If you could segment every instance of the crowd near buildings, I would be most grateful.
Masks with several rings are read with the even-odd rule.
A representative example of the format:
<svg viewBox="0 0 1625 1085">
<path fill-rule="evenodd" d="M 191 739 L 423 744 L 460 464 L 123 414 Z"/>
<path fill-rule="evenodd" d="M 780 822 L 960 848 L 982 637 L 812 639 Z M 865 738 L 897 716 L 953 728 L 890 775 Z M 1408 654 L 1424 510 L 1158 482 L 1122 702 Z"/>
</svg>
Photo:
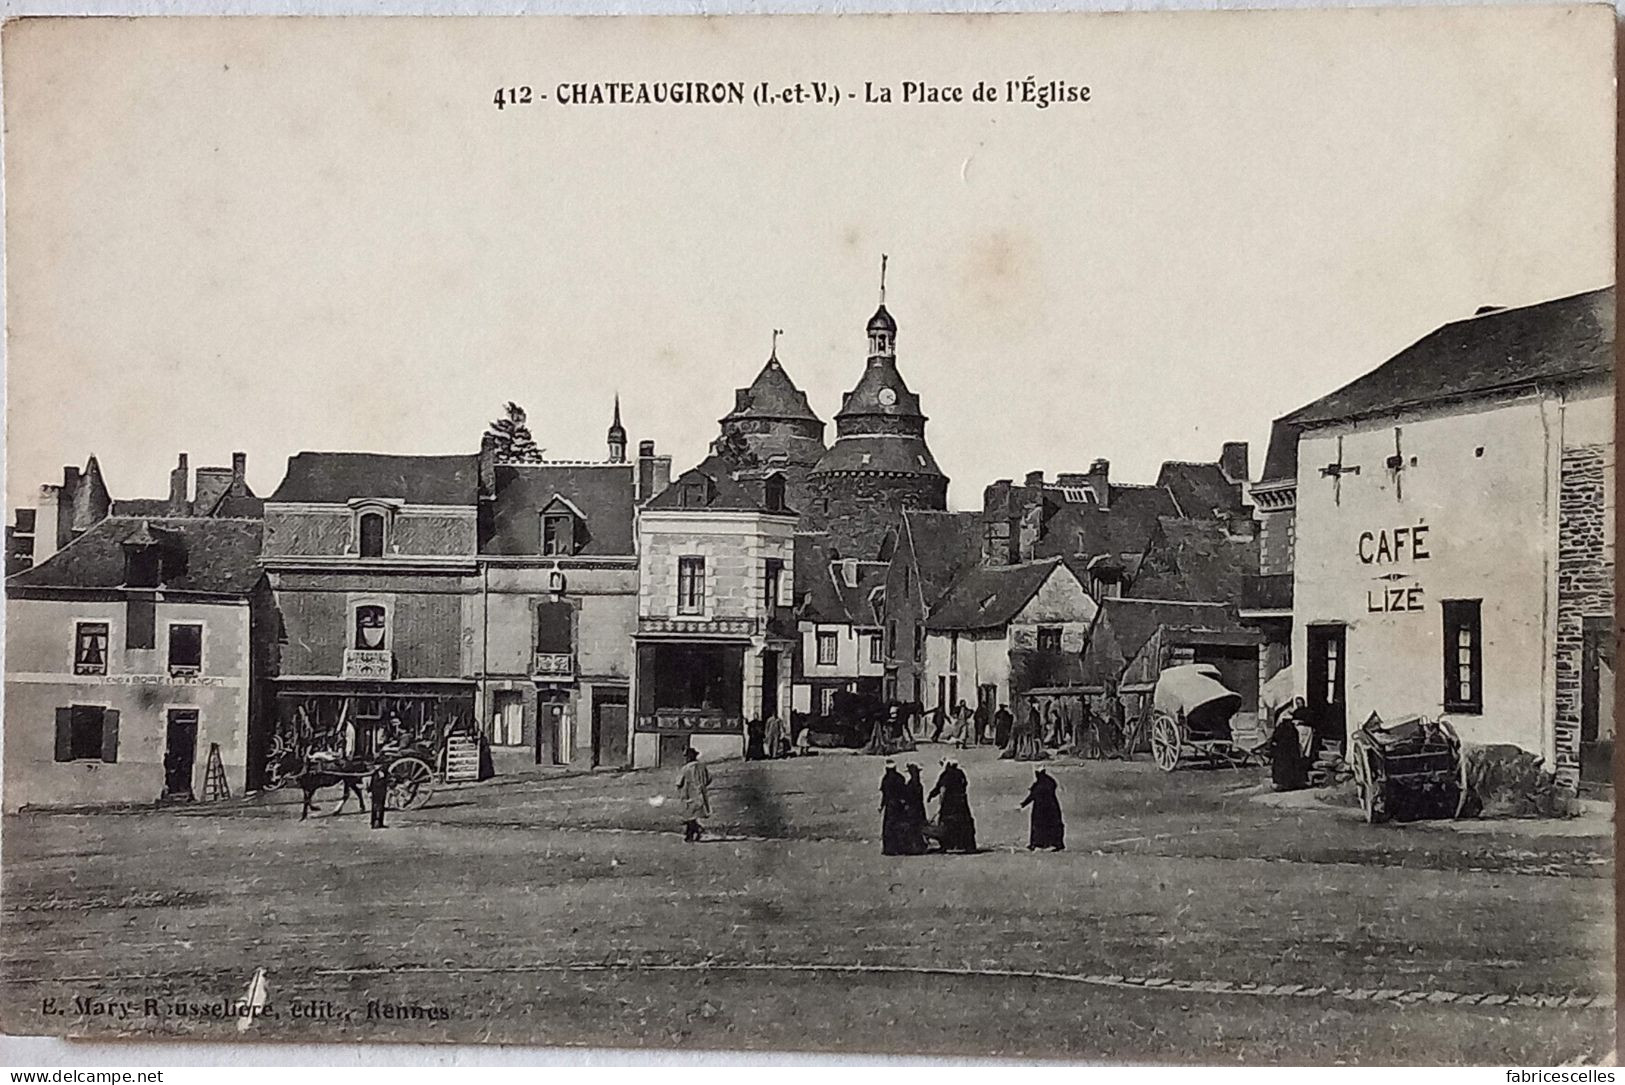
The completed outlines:
<svg viewBox="0 0 1625 1085">
<path fill-rule="evenodd" d="M 632 449 L 616 401 L 602 459 L 545 460 L 492 440 L 462 456 L 299 451 L 269 497 L 250 490 L 241 453 L 229 467 L 190 467 L 182 453 L 164 499 L 115 499 L 94 455 L 16 513 L 8 532 L 5 805 L 185 801 L 202 795 L 215 771 L 233 794 L 259 786 L 267 756 L 281 743 L 336 735 L 363 757 L 390 732 L 481 731 L 493 750 L 540 765 L 616 768 L 677 764 L 691 745 L 710 758 L 741 755 L 747 723 L 778 715 L 815 734 L 833 733 L 854 704 L 966 707 L 984 721 L 1036 690 L 1121 698 L 1131 718 L 1145 711 L 1158 673 L 1174 663 L 1213 663 L 1252 714 L 1284 680 L 1306 701 L 1318 729 L 1340 737 L 1370 714 L 1448 717 L 1466 741 L 1509 743 L 1541 755 L 1566 787 L 1607 770 L 1612 734 L 1614 291 L 1610 288 L 1518 309 L 1485 309 L 1432 331 L 1361 378 L 1277 420 L 1256 481 L 1245 442 L 1224 443 L 1211 462 L 1167 462 L 1149 482 L 1116 479 L 1106 458 L 986 483 L 978 508 L 949 509 L 948 482 L 928 445 L 922 397 L 904 380 L 897 324 L 882 299 L 866 327 L 867 350 L 828 427 L 774 350 L 747 387 L 737 389 L 705 457 L 681 472 L 646 439 Z"/>
</svg>

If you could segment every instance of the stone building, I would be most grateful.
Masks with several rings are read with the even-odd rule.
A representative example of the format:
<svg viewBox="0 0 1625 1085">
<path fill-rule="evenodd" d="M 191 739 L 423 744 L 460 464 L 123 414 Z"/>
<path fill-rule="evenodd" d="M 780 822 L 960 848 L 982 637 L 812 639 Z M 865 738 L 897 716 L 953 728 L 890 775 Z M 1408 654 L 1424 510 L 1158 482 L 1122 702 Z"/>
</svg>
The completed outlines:
<svg viewBox="0 0 1625 1085">
<path fill-rule="evenodd" d="M 884 305 L 884 285 L 880 306 L 867 324 L 868 356 L 864 372 L 835 415 L 837 438 L 812 469 L 807 480 L 807 506 L 804 510 L 802 529 L 826 533 L 832 552 L 841 558 L 878 559 L 883 541 L 906 509 L 945 510 L 948 481 L 939 468 L 925 441 L 925 422 L 918 395 L 909 389 L 898 368 L 896 353 L 897 324 Z"/>
<path fill-rule="evenodd" d="M 883 627 L 886 563 L 849 558 L 831 559 L 825 535 L 802 532 L 795 536 L 795 563 L 798 589 L 796 611 L 798 638 L 793 677 L 793 709 L 816 722 L 833 718 L 837 693 L 855 693 L 878 697 L 888 695 L 888 669 Z"/>
<path fill-rule="evenodd" d="M 385 740 L 406 737 L 435 742 L 452 725 L 472 725 L 476 719 L 476 676 L 481 670 L 479 551 L 481 458 L 475 455 L 411 456 L 340 452 L 302 452 L 290 458 L 285 478 L 265 503 L 264 561 L 280 621 L 274 703 L 276 733 L 288 738 L 300 733 L 366 756 Z"/>
<path fill-rule="evenodd" d="M 151 518 L 106 516 L 29 569 L 6 581 L 5 807 L 192 800 L 204 795 L 211 750 L 216 751 L 231 795 L 257 784 L 264 674 L 271 612 L 259 564 L 262 525 L 257 520 L 228 518 Z"/>
<path fill-rule="evenodd" d="M 746 722 L 791 711 L 791 662 L 797 641 L 793 601 L 796 513 L 786 502 L 787 482 L 782 474 L 735 476 L 733 463 L 713 454 L 638 510 L 638 601 L 632 698 L 634 722 L 633 761 L 636 766 L 678 764 L 691 745 L 710 758 L 742 754 Z"/>
<path fill-rule="evenodd" d="M 734 406 L 719 422 L 720 432 L 710 451 L 731 461 L 736 475 L 764 479 L 770 474 L 779 474 L 785 479 L 787 504 L 800 511 L 808 508 L 807 478 L 826 452 L 823 422 L 811 408 L 807 396 L 793 381 L 777 357 L 777 334 L 771 355 L 749 388 L 736 389 Z"/>
<path fill-rule="evenodd" d="M 1611 288 L 1519 308 L 1485 310 L 1431 332 L 1367 375 L 1284 418 L 1298 432 L 1293 602 L 1294 644 L 1309 702 L 1322 726 L 1337 734 L 1360 725 L 1372 711 L 1389 720 L 1417 713 L 1448 718 L 1467 742 L 1514 744 L 1542 757 L 1565 785 L 1606 770 L 1612 739 L 1613 636 L 1614 292 Z"/>
<path fill-rule="evenodd" d="M 981 557 L 981 517 L 978 513 L 906 509 L 881 552 L 888 558 L 882 594 L 885 672 L 883 693 L 887 698 L 936 706 L 926 664 L 927 620 L 960 578 L 979 565 Z"/>
</svg>

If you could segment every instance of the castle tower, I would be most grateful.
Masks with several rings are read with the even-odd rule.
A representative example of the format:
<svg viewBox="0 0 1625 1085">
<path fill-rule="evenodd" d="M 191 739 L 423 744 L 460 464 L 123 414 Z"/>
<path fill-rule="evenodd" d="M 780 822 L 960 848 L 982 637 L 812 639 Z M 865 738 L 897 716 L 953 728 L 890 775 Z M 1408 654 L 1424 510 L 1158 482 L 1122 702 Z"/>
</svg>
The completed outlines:
<svg viewBox="0 0 1625 1085">
<path fill-rule="evenodd" d="M 808 484 L 810 499 L 803 522 L 805 529 L 826 531 L 843 555 L 868 558 L 877 556 L 882 538 L 906 508 L 944 510 L 948 483 L 927 446 L 919 397 L 909 389 L 898 369 L 895 354 L 897 324 L 885 306 L 885 260 L 883 256 L 879 307 L 867 324 L 868 356 L 865 371 L 854 388 L 843 397 L 842 406 L 835 416 L 837 439 L 811 471 Z"/>
<path fill-rule="evenodd" d="M 621 421 L 618 393 L 614 400 L 613 419 L 607 434 L 608 454 L 609 463 L 626 463 L 627 435 Z"/>
<path fill-rule="evenodd" d="M 809 471 L 825 453 L 824 423 L 812 410 L 806 395 L 793 381 L 777 357 L 777 341 L 782 332 L 775 330 L 769 359 L 748 388 L 736 389 L 734 408 L 720 420 L 720 435 L 712 445 L 711 454 L 727 459 L 739 477 L 762 477 L 775 472 L 785 475 L 787 504 L 798 511 L 805 510 L 805 483 Z"/>
</svg>

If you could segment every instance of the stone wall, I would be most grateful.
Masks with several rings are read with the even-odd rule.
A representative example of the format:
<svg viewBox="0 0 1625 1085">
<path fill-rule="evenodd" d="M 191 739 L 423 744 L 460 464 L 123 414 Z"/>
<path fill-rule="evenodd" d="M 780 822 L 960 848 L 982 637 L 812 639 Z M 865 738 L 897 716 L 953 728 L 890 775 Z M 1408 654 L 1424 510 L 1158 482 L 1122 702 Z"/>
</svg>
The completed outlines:
<svg viewBox="0 0 1625 1085">
<path fill-rule="evenodd" d="M 945 510 L 947 479 L 939 475 L 871 475 L 852 473 L 813 475 L 807 479 L 808 509 L 804 510 L 802 529 L 812 531 L 827 531 L 830 545 L 843 557 L 876 560 L 884 536 L 900 521 L 902 509 Z"/>
<path fill-rule="evenodd" d="M 1578 781 L 1583 682 L 1582 661 L 1584 620 L 1589 617 L 1611 618 L 1614 606 L 1614 566 L 1607 535 L 1605 490 L 1607 485 L 1608 447 L 1601 445 L 1584 445 L 1564 449 L 1560 469 L 1556 667 L 1556 774 L 1559 784 L 1572 788 Z"/>
</svg>

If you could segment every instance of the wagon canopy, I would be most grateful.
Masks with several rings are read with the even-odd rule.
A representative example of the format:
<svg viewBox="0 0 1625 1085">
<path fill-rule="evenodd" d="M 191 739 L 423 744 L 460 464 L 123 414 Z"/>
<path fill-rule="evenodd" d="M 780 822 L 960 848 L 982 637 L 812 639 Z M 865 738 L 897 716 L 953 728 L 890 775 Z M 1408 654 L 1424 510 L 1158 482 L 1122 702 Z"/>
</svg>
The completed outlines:
<svg viewBox="0 0 1625 1085">
<path fill-rule="evenodd" d="M 1185 664 L 1164 669 L 1159 676 L 1153 695 L 1153 709 L 1177 719 L 1182 718 L 1191 738 L 1228 738 L 1230 734 L 1229 721 L 1241 706 L 1242 696 L 1223 686 L 1218 668 L 1209 664 Z"/>
</svg>

